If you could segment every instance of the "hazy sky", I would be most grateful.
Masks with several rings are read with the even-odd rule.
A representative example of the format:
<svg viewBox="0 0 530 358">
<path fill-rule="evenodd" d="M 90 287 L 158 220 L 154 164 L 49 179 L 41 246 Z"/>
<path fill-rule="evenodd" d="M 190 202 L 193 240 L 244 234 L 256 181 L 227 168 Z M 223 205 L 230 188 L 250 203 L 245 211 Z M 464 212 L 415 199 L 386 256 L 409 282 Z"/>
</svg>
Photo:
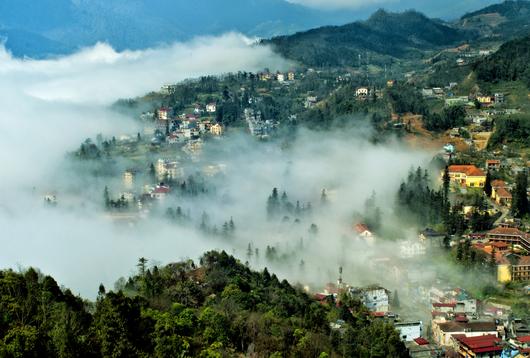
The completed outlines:
<svg viewBox="0 0 530 358">
<path fill-rule="evenodd" d="M 391 10 L 398 10 L 415 9 L 419 11 L 424 12 L 429 16 L 446 18 L 447 19 L 455 19 L 467 12 L 476 10 L 501 1 L 493 0 L 449 0 L 445 1 L 431 0 L 287 0 L 291 2 L 320 9 L 329 10 L 345 9 L 348 10 L 365 10 L 367 9 L 374 10 L 380 7 L 387 8 Z"/>
</svg>

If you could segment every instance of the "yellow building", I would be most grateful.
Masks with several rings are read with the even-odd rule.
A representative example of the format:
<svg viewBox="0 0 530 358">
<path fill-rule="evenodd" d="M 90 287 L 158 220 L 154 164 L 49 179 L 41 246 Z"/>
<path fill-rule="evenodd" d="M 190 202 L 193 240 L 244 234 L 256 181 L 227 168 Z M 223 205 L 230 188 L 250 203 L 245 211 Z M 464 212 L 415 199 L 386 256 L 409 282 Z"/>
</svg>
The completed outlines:
<svg viewBox="0 0 530 358">
<path fill-rule="evenodd" d="M 221 136 L 223 131 L 222 126 L 219 124 L 215 124 L 210 127 L 210 133 L 213 135 L 217 136 Z"/>
<path fill-rule="evenodd" d="M 455 183 L 463 187 L 479 188 L 483 188 L 485 184 L 486 178 L 485 173 L 474 165 L 451 165 L 448 169 L 451 182 Z"/>
<path fill-rule="evenodd" d="M 130 170 L 126 170 L 123 174 L 122 178 L 123 180 L 123 184 L 126 189 L 132 189 L 134 185 L 134 178 L 135 174 L 134 171 Z"/>
<path fill-rule="evenodd" d="M 506 283 L 511 281 L 512 279 L 511 266 L 509 263 L 502 263 L 497 265 L 497 278 L 498 282 L 502 283 Z"/>
</svg>

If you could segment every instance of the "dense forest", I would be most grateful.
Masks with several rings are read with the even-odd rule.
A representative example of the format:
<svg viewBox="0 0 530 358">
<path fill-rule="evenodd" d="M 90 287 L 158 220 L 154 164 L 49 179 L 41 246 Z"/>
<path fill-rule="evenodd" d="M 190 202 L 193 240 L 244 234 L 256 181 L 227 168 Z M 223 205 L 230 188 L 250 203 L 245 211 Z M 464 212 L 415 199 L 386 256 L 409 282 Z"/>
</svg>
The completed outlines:
<svg viewBox="0 0 530 358">
<path fill-rule="evenodd" d="M 530 146 L 530 117 L 525 114 L 518 114 L 510 116 L 500 118 L 495 121 L 495 130 L 488 144 L 491 149 L 502 144 L 518 144 L 522 146 Z"/>
<path fill-rule="evenodd" d="M 497 52 L 481 61 L 480 61 L 473 67 L 479 80 L 495 83 L 501 81 L 515 81 L 520 80 L 530 86 L 530 36 L 504 43 Z"/>
<path fill-rule="evenodd" d="M 225 357 L 247 354 L 257 357 L 333 357 L 337 356 L 376 357 L 408 357 L 406 350 L 393 326 L 378 321 L 373 322 L 360 302 L 344 295 L 339 304 L 319 304 L 302 291 L 267 271 L 255 272 L 224 252 L 208 252 L 202 257 L 198 266 L 191 260 L 160 267 L 149 267 L 146 258 L 139 259 L 138 275 L 116 282 L 116 291 L 108 291 L 101 285 L 95 303 L 89 303 L 73 295 L 69 290 L 60 288 L 52 277 L 43 275 L 31 268 L 24 272 L 0 271 L 0 357 Z M 342 330 L 331 330 L 329 323 L 339 319 L 346 321 Z"/>
<path fill-rule="evenodd" d="M 390 13 L 380 10 L 365 22 L 356 22 L 341 26 L 329 26 L 298 33 L 290 36 L 280 36 L 263 42 L 267 44 L 272 44 L 277 51 L 284 56 L 309 66 L 325 67 L 346 66 L 358 66 L 365 63 L 369 54 L 371 64 L 383 65 L 392 63 L 392 58 L 408 58 L 421 56 L 421 51 L 438 47 L 457 43 L 473 37 L 472 33 L 452 28 L 438 21 L 432 20 L 417 12 L 412 11 L 396 14 Z"/>
</svg>

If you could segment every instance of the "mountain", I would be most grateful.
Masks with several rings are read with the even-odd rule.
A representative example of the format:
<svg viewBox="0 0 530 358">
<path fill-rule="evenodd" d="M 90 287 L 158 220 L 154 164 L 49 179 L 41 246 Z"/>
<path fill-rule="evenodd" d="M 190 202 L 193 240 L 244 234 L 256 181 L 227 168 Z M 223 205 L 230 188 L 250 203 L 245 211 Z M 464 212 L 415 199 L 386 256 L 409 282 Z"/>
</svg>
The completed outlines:
<svg viewBox="0 0 530 358">
<path fill-rule="evenodd" d="M 380 9 L 365 21 L 360 21 L 341 26 L 328 26 L 286 36 L 279 36 L 263 43 L 272 44 L 277 51 L 286 57 L 300 62 L 310 66 L 356 66 L 360 56 L 365 58 L 369 56 L 371 64 L 381 64 L 389 62 L 394 58 L 411 58 L 420 56 L 422 51 L 460 43 L 476 37 L 473 32 L 454 28 L 439 20 L 430 19 L 424 15 L 415 11 L 408 11 L 400 13 L 390 13 Z"/>
<path fill-rule="evenodd" d="M 509 0 L 502 3 L 489 6 L 477 11 L 466 14 L 457 23 L 460 28 L 479 31 L 482 36 L 489 38 L 498 38 L 502 40 L 508 38 L 519 37 L 524 35 L 530 33 L 530 1 L 520 0 L 513 1 Z"/>
<path fill-rule="evenodd" d="M 1 0 L 0 5 L 0 29 L 4 38 L 8 38 L 6 46 L 17 55 L 26 55 L 40 57 L 61 52 L 66 53 L 80 47 L 91 45 L 98 41 L 106 41 L 119 50 L 128 49 L 141 49 L 171 42 L 186 40 L 199 35 L 214 35 L 230 31 L 238 31 L 250 36 L 269 37 L 323 25 L 345 23 L 362 15 L 346 11 L 332 11 L 322 12 L 281 0 L 184 0 L 180 1 L 168 0 L 40 0 L 36 2 L 32 0 Z M 34 43 L 37 39 L 41 39 L 40 44 Z M 29 44 L 36 44 L 33 49 Z"/>
<path fill-rule="evenodd" d="M 479 80 L 490 82 L 509 81 L 515 81 L 520 80 L 524 82 L 530 87 L 530 35 L 526 37 L 508 42 L 502 45 L 498 51 L 475 64 L 474 70 Z"/>
</svg>

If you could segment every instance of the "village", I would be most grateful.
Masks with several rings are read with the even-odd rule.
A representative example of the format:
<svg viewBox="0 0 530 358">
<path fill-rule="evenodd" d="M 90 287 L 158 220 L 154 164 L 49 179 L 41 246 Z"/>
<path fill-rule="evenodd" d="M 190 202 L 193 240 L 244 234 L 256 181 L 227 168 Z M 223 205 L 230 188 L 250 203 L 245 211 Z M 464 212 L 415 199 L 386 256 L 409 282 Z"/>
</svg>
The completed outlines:
<svg viewBox="0 0 530 358">
<path fill-rule="evenodd" d="M 345 296 L 357 299 L 368 308 L 371 319 L 391 322 L 399 332 L 412 357 L 512 357 L 530 355 L 530 313 L 527 305 L 514 310 L 509 301 L 474 296 L 462 285 L 457 285 L 430 268 L 419 269 L 423 262 L 438 253 L 442 246 L 455 253 L 464 247 L 482 258 L 485 265 L 491 266 L 493 280 L 499 285 L 513 285 L 517 304 L 530 300 L 530 235 L 527 231 L 529 223 L 513 217 L 512 206 L 517 185 L 517 176 L 527 172 L 530 163 L 523 151 L 515 153 L 513 147 L 489 150 L 488 143 L 493 131 L 492 121 L 498 116 L 517 113 L 522 109 L 509 107 L 510 97 L 502 93 L 483 93 L 475 91 L 466 96 L 457 95 L 458 83 L 451 83 L 444 88 L 416 88 L 423 98 L 450 107 L 456 106 L 466 109 L 463 124 L 450 129 L 433 140 L 437 156 L 444 164 L 450 181 L 450 199 L 467 222 L 475 215 L 487 215 L 491 218 L 485 230 L 466 230 L 457 235 L 425 227 L 417 236 L 400 242 L 396 253 L 391 256 L 374 257 L 371 269 L 405 284 L 399 291 L 392 292 L 377 284 L 364 287 L 353 287 L 342 280 L 342 267 L 338 280 L 318 292 L 310 291 L 322 305 L 340 305 Z M 378 86 L 361 86 L 362 81 L 349 74 L 319 73 L 309 70 L 302 72 L 245 74 L 239 81 L 243 83 L 258 81 L 262 89 L 250 89 L 237 82 L 237 94 L 224 87 L 222 95 L 199 95 L 203 102 L 190 101 L 184 106 L 171 106 L 169 101 L 139 115 L 142 132 L 99 141 L 99 145 L 88 141 L 82 144 L 79 155 L 97 159 L 105 153 L 112 156 L 122 156 L 128 159 L 127 167 L 121 169 L 120 179 L 109 188 L 105 188 L 105 205 L 108 216 L 112 221 L 134 223 L 147 217 L 169 196 L 185 192 L 204 193 L 217 175 L 224 175 L 227 168 L 224 162 L 206 160 L 203 155 L 204 143 L 212 141 L 221 145 L 228 134 L 238 131 L 245 133 L 260 141 L 272 141 L 281 136 L 285 125 L 295 123 L 303 111 L 319 110 L 330 94 L 348 87 L 354 105 L 369 108 L 388 101 L 387 94 L 399 85 L 397 80 L 385 80 Z M 403 132 L 405 142 L 412 135 L 418 135 L 411 119 L 414 115 L 392 113 L 386 126 L 392 133 Z M 272 117 L 269 109 L 278 103 L 267 104 L 271 97 L 285 95 L 285 91 L 296 98 L 294 107 L 276 113 L 279 117 Z M 380 240 L 366 223 L 353 223 L 353 233 L 369 246 Z M 178 85 L 165 85 L 158 95 L 168 99 L 178 93 Z M 305 91 L 308 81 L 327 84 L 325 89 Z M 329 324 L 331 328 L 340 332 L 344 322 L 338 320 Z M 47 194 L 45 201 L 55 204 L 58 200 L 54 194 Z M 226 105 L 235 101 L 240 97 L 238 110 Z M 435 180 L 437 185 L 442 185 L 444 169 Z M 483 198 L 479 207 L 475 202 L 477 197 Z"/>
</svg>

